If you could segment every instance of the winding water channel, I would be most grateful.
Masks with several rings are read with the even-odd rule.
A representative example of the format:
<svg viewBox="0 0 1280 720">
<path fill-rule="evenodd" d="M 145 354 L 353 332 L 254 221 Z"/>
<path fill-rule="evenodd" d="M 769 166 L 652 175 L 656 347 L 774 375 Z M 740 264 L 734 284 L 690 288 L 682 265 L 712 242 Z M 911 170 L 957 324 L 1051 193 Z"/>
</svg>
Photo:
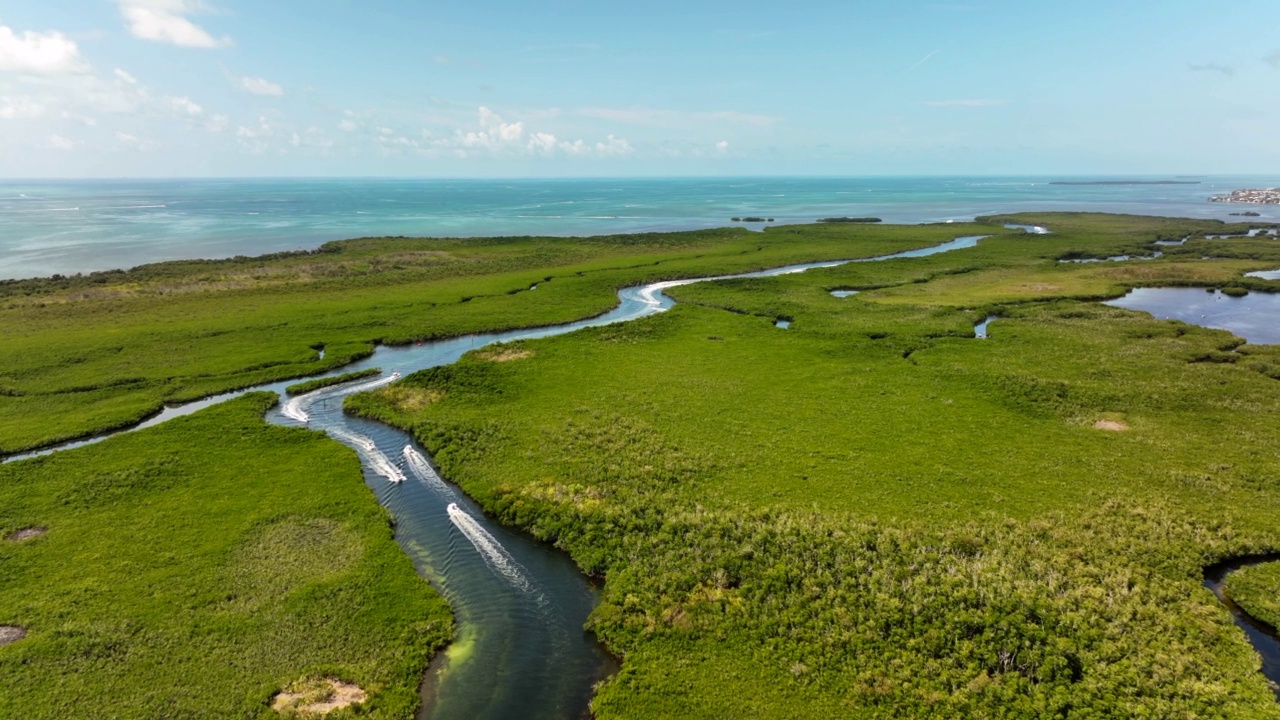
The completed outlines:
<svg viewBox="0 0 1280 720">
<path fill-rule="evenodd" d="M 383 370 L 382 378 L 320 390 L 284 403 L 266 414 L 270 423 L 323 430 L 359 453 L 367 485 L 396 518 L 396 539 L 418 568 L 450 601 L 458 624 L 454 643 L 433 662 L 423 686 L 424 704 L 418 718 L 437 720 L 570 718 L 586 716 L 594 684 L 617 670 L 616 663 L 582 627 L 598 600 L 598 591 L 563 552 L 491 521 L 462 491 L 439 476 L 426 452 L 406 432 L 342 413 L 343 398 L 411 372 L 456 362 L 465 352 L 495 343 L 560 335 L 587 327 L 630 321 L 667 310 L 676 303 L 662 291 L 675 287 L 713 280 L 775 276 L 850 263 L 921 257 L 975 246 L 984 236 L 965 236 L 937 246 L 871 258 L 799 264 L 756 272 L 650 283 L 619 290 L 617 307 L 599 317 L 551 327 L 474 335 L 412 346 L 379 347 L 372 357 L 316 377 L 323 377 L 376 367 Z M 252 391 L 266 390 L 281 393 L 292 380 L 219 395 L 165 411 L 129 430 L 148 427 Z M 12 461 L 101 441 L 112 434 L 6 459 Z M 1269 664 L 1268 678 L 1280 680 L 1280 662 Z M 985 337 L 989 317 L 975 328 L 976 337 Z M 1239 623 L 1242 612 L 1229 603 Z M 1136 303 L 1114 304 L 1140 309 Z"/>
<path fill-rule="evenodd" d="M 381 378 L 324 389 L 287 401 L 266 413 L 270 423 L 319 429 L 358 452 L 367 484 L 396 519 L 396 539 L 423 575 L 449 599 L 458 625 L 454 643 L 434 661 L 423 684 L 423 706 L 418 718 L 438 720 L 569 718 L 586 716 L 594 684 L 617 670 L 617 664 L 583 627 L 598 598 L 598 591 L 563 552 L 491 521 L 461 490 L 438 475 L 425 451 L 404 431 L 342 413 L 343 397 L 387 383 L 399 375 L 455 362 L 466 352 L 495 343 L 559 335 L 590 327 L 634 320 L 665 311 L 676 303 L 662 291 L 673 287 L 714 280 L 776 276 L 849 263 L 921 257 L 975 246 L 984 236 L 964 236 L 936 246 L 871 258 L 798 264 L 756 272 L 659 282 L 619 290 L 619 303 L 612 311 L 591 319 L 550 327 L 473 335 L 412 346 L 380 346 L 371 357 L 315 378 L 374 368 L 383 369 Z M 155 425 L 250 392 L 265 390 L 282 394 L 292 380 L 214 396 L 165 411 L 125 432 Z M 119 433 L 115 433 L 9 458 L 8 462 L 98 442 Z"/>
</svg>

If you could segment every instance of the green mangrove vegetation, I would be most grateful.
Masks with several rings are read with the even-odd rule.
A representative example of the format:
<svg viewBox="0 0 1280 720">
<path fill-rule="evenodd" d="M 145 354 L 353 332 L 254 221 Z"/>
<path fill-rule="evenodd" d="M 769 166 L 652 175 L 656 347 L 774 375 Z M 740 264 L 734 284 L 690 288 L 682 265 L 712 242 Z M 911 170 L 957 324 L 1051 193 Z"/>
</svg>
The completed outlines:
<svg viewBox="0 0 1280 720">
<path fill-rule="evenodd" d="M 838 257 L 866 256 L 941 243 L 958 233 L 1002 231 L 984 226 L 889 227 L 854 235 L 829 226 L 813 226 L 796 231 L 759 233 L 736 229 L 578 239 L 502 238 L 455 240 L 384 238 L 330 243 L 317 252 L 215 261 L 161 263 L 125 272 L 50 280 L 19 281 L 0 285 L 0 327 L 5 327 L 5 342 L 0 345 L 0 455 L 27 450 L 132 424 L 170 405 L 226 391 L 333 370 L 372 353 L 376 343 L 400 344 L 480 332 L 559 323 L 603 313 L 616 303 L 615 289 L 645 280 L 699 276 Z"/>
<path fill-rule="evenodd" d="M 923 227 L 838 223 L 581 239 L 357 240 L 267 258 L 161 264 L 123 272 L 0 285 L 0 452 L 15 452 L 133 422 L 168 402 L 331 370 L 387 344 L 567 321 L 607 311 L 618 288 L 647 281 L 726 274 L 802 262 L 887 255 L 968 235 L 990 235 L 975 247 L 950 253 L 671 288 L 676 308 L 642 320 L 484 350 L 347 401 L 348 411 L 410 430 L 444 473 L 497 518 L 565 548 L 582 569 L 606 581 L 590 627 L 624 663 L 599 689 L 592 708 L 599 719 L 760 717 L 1280 718 L 1255 652 L 1201 580 L 1202 567 L 1220 558 L 1279 550 L 1280 349 L 1096 303 L 1139 286 L 1187 286 L 1278 291 L 1280 283 L 1243 274 L 1280 267 L 1280 239 L 1232 237 L 1252 226 L 1168 218 L 1050 212 Z M 451 632 L 447 609 L 398 550 L 350 451 L 316 433 L 264 425 L 269 396 L 255 395 L 90 447 L 0 467 L 0 538 L 38 527 L 47 533 L 0 543 L 0 622 L 29 632 L 0 651 L 1 715 L 65 717 L 68 698 L 122 703 L 118 716 L 262 717 L 277 691 L 339 679 L 370 692 L 359 712 L 408 719 L 428 656 Z M 1228 578 L 1233 597 L 1265 619 L 1278 587 L 1269 565 Z M 1075 264 L 1061 260 L 1153 254 L 1165 256 L 1139 262 Z M 988 340 L 973 340 L 973 324 L 994 314 Z M 1050 236 L 1005 229 L 1005 223 L 1048 226 Z"/>
<path fill-rule="evenodd" d="M 858 264 L 769 279 L 740 279 L 675 288 L 676 309 L 641 321 L 524 343 L 518 361 L 495 363 L 479 357 L 409 376 L 399 387 L 349 398 L 348 410 L 412 430 L 448 475 L 499 518 L 564 547 L 585 570 L 605 577 L 605 598 L 591 625 L 623 660 L 622 672 L 602 687 L 593 707 L 597 717 L 1280 717 L 1255 653 L 1200 579 L 1203 566 L 1219 558 L 1280 547 L 1275 515 L 1280 497 L 1280 388 L 1267 372 L 1277 354 L 1229 335 L 1095 304 L 1138 284 L 1233 284 L 1247 270 L 1280 260 L 1280 246 L 1204 240 L 1252 260 L 1202 260 L 1187 253 L 1140 264 L 1078 265 L 1057 262 L 1071 253 L 1116 254 L 1198 228 L 1193 222 L 1089 216 L 1011 217 L 1052 227 L 1054 236 L 1000 236 L 971 249 L 920 259 Z M 972 340 L 972 323 L 998 309 L 989 341 Z M 855 298 L 832 299 L 830 287 L 863 288 Z M 770 327 L 777 316 L 795 320 L 787 334 Z M 401 399 L 419 394 L 435 400 L 409 407 Z"/>
<path fill-rule="evenodd" d="M 0 539 L 0 602 L 0 623 L 26 629 L 25 639 L 0 648 L 0 718 L 279 718 L 269 706 L 277 693 L 296 684 L 333 678 L 360 686 L 368 695 L 359 716 L 408 719 L 419 703 L 418 689 L 427 659 L 452 633 L 449 606 L 422 579 L 394 541 L 388 517 L 362 483 L 356 454 L 315 432 L 265 425 L 261 415 L 276 399 L 270 394 L 252 394 L 188 416 L 88 447 L 0 466 Z M 22 530 L 42 530 L 18 541 Z M 355 717 L 352 709 L 330 717 Z"/>
<path fill-rule="evenodd" d="M 1227 590 L 1233 600 L 1255 618 L 1267 623 L 1273 628 L 1280 627 L 1280 562 L 1269 562 L 1241 569 L 1231 574 L 1228 578 Z"/>
<path fill-rule="evenodd" d="M 343 384 L 361 379 L 380 375 L 382 371 L 378 368 L 368 368 L 368 369 L 346 373 L 334 376 L 319 378 L 290 385 L 286 388 L 286 393 L 290 395 L 299 395 L 325 388 Z"/>
</svg>

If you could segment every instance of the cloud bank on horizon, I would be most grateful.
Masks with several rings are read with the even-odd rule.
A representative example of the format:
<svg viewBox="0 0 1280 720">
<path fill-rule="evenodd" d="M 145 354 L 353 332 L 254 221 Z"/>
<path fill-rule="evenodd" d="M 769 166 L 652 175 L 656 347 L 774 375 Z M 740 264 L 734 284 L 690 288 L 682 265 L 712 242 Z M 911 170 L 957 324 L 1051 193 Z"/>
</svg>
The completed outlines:
<svg viewBox="0 0 1280 720">
<path fill-rule="evenodd" d="M 1241 0 L 1208 13 L 1197 0 L 1172 0 L 1130 8 L 1095 0 L 1050 9 L 997 0 L 983 6 L 926 2 L 852 4 L 821 0 L 801 12 L 754 0 L 744 3 L 656 0 L 642 8 L 612 8 L 579 0 L 555 0 L 539 15 L 502 0 L 481 7 L 450 1 L 425 6 L 403 0 L 360 8 L 337 2 L 260 4 L 231 0 L 66 0 L 59 9 L 35 0 L 15 0 L 0 12 L 0 177 L 331 175 L 504 176 L 747 174 L 1273 173 L 1280 158 L 1280 136 L 1271 130 L 1280 105 L 1280 41 L 1239 29 L 1280 23 L 1280 6 L 1272 0 Z"/>
</svg>

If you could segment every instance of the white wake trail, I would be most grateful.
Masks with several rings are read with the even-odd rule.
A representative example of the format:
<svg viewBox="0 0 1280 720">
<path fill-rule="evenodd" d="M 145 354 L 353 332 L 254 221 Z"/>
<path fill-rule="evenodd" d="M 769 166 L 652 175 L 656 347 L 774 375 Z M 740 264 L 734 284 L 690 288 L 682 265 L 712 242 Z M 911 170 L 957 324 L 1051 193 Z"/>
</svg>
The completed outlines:
<svg viewBox="0 0 1280 720">
<path fill-rule="evenodd" d="M 335 427 L 329 429 L 329 433 L 336 438 L 354 446 L 357 451 L 366 461 L 374 472 L 383 476 L 393 483 L 400 483 L 406 480 L 404 473 L 382 452 L 370 438 Z"/>
<path fill-rule="evenodd" d="M 402 451 L 407 465 L 413 473 L 425 483 L 446 494 L 452 496 L 453 492 L 429 463 L 425 456 L 420 453 L 410 445 L 406 445 Z"/>
<path fill-rule="evenodd" d="M 302 423 L 308 423 L 310 419 L 308 408 L 317 400 L 339 395 L 343 396 L 374 389 L 393 382 L 401 377 L 400 373 L 394 372 L 389 376 L 350 387 L 339 386 L 331 388 L 325 388 L 288 399 L 281 408 L 281 415 Z"/>
<path fill-rule="evenodd" d="M 282 407 L 281 412 L 284 416 L 304 424 L 309 422 L 310 417 L 308 412 L 304 408 L 304 404 L 311 398 L 313 394 L 307 394 L 293 397 L 286 401 Z"/>
<path fill-rule="evenodd" d="M 374 389 L 393 382 L 401 377 L 400 372 L 393 372 L 391 375 L 347 388 L 343 388 L 340 392 L 344 396 Z"/>
<path fill-rule="evenodd" d="M 447 508 L 450 520 L 463 534 L 481 554 L 487 564 L 496 572 L 518 589 L 523 592 L 532 594 L 536 592 L 532 584 L 528 579 L 522 566 L 502 547 L 500 543 L 471 516 L 464 511 L 455 503 L 450 503 Z"/>
</svg>

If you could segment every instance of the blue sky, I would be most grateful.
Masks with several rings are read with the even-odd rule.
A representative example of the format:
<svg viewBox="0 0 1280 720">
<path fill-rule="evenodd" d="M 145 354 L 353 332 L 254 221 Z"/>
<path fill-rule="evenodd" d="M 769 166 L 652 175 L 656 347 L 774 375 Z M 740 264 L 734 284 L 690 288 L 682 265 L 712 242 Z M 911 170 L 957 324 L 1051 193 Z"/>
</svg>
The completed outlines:
<svg viewBox="0 0 1280 720">
<path fill-rule="evenodd" d="M 300 0 L 9 0 L 0 10 L 0 177 L 256 176 L 589 176 L 799 174 L 1088 174 L 1275 173 L 1280 167 L 1280 4 L 1274 0 L 1078 2 L 683 2 L 609 3 L 557 0 L 539 3 Z"/>
</svg>

